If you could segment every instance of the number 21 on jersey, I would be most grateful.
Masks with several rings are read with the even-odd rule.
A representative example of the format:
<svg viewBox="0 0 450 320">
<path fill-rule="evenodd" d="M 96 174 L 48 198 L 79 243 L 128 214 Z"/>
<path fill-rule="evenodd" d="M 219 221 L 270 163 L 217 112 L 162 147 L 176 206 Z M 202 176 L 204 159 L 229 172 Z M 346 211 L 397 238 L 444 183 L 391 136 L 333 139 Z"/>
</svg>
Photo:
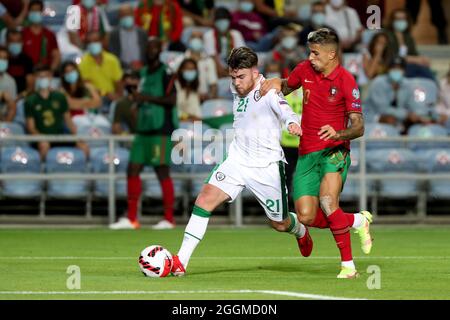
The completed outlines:
<svg viewBox="0 0 450 320">
<path fill-rule="evenodd" d="M 240 98 L 240 100 L 238 104 L 237 112 L 246 112 L 247 107 L 249 99 L 248 97 L 244 98 Z"/>
</svg>

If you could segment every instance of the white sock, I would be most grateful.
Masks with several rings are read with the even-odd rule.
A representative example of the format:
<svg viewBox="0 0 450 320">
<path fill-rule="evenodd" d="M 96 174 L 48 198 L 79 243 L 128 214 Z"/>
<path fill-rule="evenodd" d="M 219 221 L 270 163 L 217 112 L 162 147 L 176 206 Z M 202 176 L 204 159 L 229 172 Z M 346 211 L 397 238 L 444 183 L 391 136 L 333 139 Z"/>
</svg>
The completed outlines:
<svg viewBox="0 0 450 320">
<path fill-rule="evenodd" d="M 180 249 L 178 253 L 179 258 L 184 267 L 186 268 L 189 262 L 189 260 L 199 242 L 201 241 L 206 231 L 209 220 L 209 217 L 204 217 L 192 214 L 188 223 L 185 229 L 184 238 Z"/>
<path fill-rule="evenodd" d="M 298 238 L 302 238 L 305 234 L 306 233 L 306 229 L 304 225 L 298 221 L 298 219 L 295 213 L 289 212 L 290 217 L 291 221 L 291 226 L 292 224 L 292 220 L 294 223 L 294 225 L 290 231 L 287 232 L 291 234 L 292 234 Z"/>
<path fill-rule="evenodd" d="M 344 267 L 350 268 L 352 269 L 356 269 L 355 265 L 354 264 L 353 260 L 349 260 L 351 261 L 341 261 L 341 266 Z"/>
<path fill-rule="evenodd" d="M 360 213 L 355 213 L 354 216 L 354 222 L 352 226 L 354 228 L 358 228 L 364 225 L 366 218 Z"/>
</svg>

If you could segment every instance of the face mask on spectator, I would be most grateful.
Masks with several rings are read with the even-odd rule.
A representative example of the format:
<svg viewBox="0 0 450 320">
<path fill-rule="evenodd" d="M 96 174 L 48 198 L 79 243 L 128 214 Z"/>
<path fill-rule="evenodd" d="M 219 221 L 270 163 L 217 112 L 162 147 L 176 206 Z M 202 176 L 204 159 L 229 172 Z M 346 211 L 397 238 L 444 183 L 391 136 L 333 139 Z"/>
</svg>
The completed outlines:
<svg viewBox="0 0 450 320">
<path fill-rule="evenodd" d="M 48 89 L 50 86 L 50 79 L 48 78 L 37 78 L 35 85 L 35 89 L 38 90 L 36 91 Z"/>
<path fill-rule="evenodd" d="M 227 31 L 230 25 L 230 21 L 226 19 L 220 19 L 216 21 L 215 20 L 215 25 L 219 31 L 223 33 Z"/>
<path fill-rule="evenodd" d="M 19 55 L 22 51 L 23 45 L 22 43 L 10 43 L 8 46 L 8 50 L 11 55 L 15 56 Z"/>
<path fill-rule="evenodd" d="M 8 68 L 8 60 L 4 59 L 0 59 L 0 73 L 1 73 L 5 72 Z"/>
<path fill-rule="evenodd" d="M 195 70 L 186 70 L 182 72 L 183 79 L 184 78 L 186 81 L 190 82 L 194 81 L 197 77 L 197 71 Z"/>
<path fill-rule="evenodd" d="M 311 22 L 316 26 L 323 26 L 325 22 L 325 14 L 321 13 L 314 13 L 311 18 Z"/>
<path fill-rule="evenodd" d="M 72 70 L 72 71 L 67 73 L 64 75 L 64 79 L 67 83 L 72 84 L 76 83 L 78 80 L 79 75 L 77 71 L 78 70 Z"/>
<path fill-rule="evenodd" d="M 197 52 L 201 52 L 203 49 L 203 41 L 201 39 L 197 38 L 192 38 L 189 43 L 189 48 L 193 51 Z"/>
<path fill-rule="evenodd" d="M 277 72 L 268 72 L 266 75 L 267 80 L 268 79 L 275 78 L 281 78 L 281 73 Z"/>
<path fill-rule="evenodd" d="M 395 30 L 396 31 L 400 32 L 404 32 L 408 27 L 408 22 L 406 20 L 402 19 L 399 19 L 394 21 L 393 26 Z"/>
<path fill-rule="evenodd" d="M 289 50 L 294 49 L 297 44 L 297 38 L 292 36 L 288 36 L 288 37 L 283 38 L 281 42 L 282 47 Z"/>
<path fill-rule="evenodd" d="M 41 12 L 37 11 L 30 11 L 28 15 L 28 20 L 33 24 L 41 24 L 43 19 Z"/>
<path fill-rule="evenodd" d="M 339 8 L 344 4 L 344 0 L 330 0 L 330 2 L 331 6 L 335 8 Z"/>
<path fill-rule="evenodd" d="M 240 2 L 239 6 L 241 11 L 246 13 L 251 12 L 253 11 L 254 5 L 252 2 L 244 1 L 246 2 Z"/>
<path fill-rule="evenodd" d="M 399 83 L 403 78 L 403 71 L 398 69 L 391 69 L 388 74 L 391 81 L 396 82 L 394 83 Z"/>
<path fill-rule="evenodd" d="M 82 2 L 83 6 L 87 9 L 90 9 L 94 7 L 95 5 L 95 0 L 83 0 Z"/>
<path fill-rule="evenodd" d="M 134 25 L 134 20 L 133 16 L 125 16 L 120 19 L 120 23 L 123 28 L 128 29 L 132 28 Z"/>
<path fill-rule="evenodd" d="M 96 56 L 100 54 L 102 50 L 102 44 L 99 42 L 93 42 L 88 45 L 88 50 L 91 55 Z"/>
</svg>

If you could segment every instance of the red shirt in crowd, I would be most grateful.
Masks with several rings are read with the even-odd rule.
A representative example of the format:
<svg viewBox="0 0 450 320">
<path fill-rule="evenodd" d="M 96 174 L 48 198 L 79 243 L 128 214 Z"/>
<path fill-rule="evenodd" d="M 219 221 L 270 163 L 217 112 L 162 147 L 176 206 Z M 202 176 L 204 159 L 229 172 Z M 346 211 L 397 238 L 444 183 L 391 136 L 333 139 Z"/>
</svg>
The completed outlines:
<svg viewBox="0 0 450 320">
<path fill-rule="evenodd" d="M 23 52 L 27 55 L 32 59 L 34 65 L 39 64 L 50 66 L 52 62 L 52 56 L 51 54 L 54 49 L 58 49 L 58 46 L 56 38 L 53 32 L 47 28 L 43 27 L 41 32 L 39 34 L 35 34 L 32 32 L 30 27 L 25 27 L 22 32 L 23 36 Z"/>
</svg>

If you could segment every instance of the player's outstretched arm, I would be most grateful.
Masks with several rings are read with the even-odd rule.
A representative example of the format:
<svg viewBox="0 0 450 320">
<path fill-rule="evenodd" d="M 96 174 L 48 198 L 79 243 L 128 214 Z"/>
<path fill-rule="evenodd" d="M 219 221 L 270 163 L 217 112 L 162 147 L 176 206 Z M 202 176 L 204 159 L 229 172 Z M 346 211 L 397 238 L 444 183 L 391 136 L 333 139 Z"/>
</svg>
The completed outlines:
<svg viewBox="0 0 450 320">
<path fill-rule="evenodd" d="M 288 95 L 296 89 L 290 88 L 287 84 L 287 79 L 273 78 L 271 79 L 267 79 L 261 82 L 261 86 L 260 90 L 261 96 L 263 96 L 267 94 L 271 89 L 275 89 L 277 93 L 281 91 L 284 95 Z"/>
<path fill-rule="evenodd" d="M 364 121 L 362 113 L 350 113 L 349 118 L 351 122 L 351 126 L 345 130 L 335 131 L 334 128 L 329 125 L 324 125 L 318 133 L 320 135 L 320 139 L 327 141 L 328 140 L 352 140 L 358 138 L 364 134 Z"/>
</svg>

